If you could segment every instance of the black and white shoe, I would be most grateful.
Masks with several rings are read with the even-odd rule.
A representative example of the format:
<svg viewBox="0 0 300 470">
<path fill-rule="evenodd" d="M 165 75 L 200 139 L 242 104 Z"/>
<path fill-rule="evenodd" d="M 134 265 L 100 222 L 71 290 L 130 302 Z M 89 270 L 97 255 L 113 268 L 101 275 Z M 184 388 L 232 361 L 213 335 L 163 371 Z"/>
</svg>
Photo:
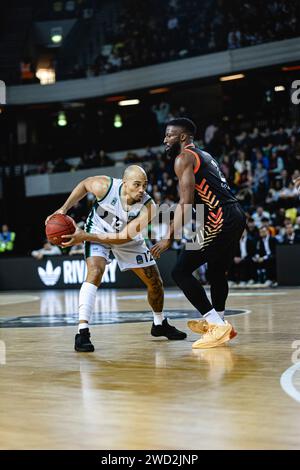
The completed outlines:
<svg viewBox="0 0 300 470">
<path fill-rule="evenodd" d="M 81 329 L 79 333 L 75 335 L 75 342 L 74 349 L 79 352 L 92 352 L 94 351 L 94 347 L 90 340 L 90 335 L 89 328 L 83 328 L 85 329 Z"/>
<path fill-rule="evenodd" d="M 155 337 L 159 337 L 163 336 L 168 338 L 170 340 L 182 340 L 186 338 L 187 337 L 186 333 L 180 331 L 173 326 L 172 326 L 168 323 L 167 319 L 163 319 L 162 325 L 155 325 L 153 322 L 151 330 L 151 335 Z"/>
</svg>

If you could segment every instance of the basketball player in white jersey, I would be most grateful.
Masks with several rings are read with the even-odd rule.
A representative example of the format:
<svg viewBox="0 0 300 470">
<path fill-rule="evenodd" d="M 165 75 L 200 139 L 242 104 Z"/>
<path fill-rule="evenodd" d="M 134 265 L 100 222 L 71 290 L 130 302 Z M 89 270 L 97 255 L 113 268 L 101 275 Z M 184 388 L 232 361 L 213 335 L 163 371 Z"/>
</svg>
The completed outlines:
<svg viewBox="0 0 300 470">
<path fill-rule="evenodd" d="M 65 214 L 89 192 L 94 194 L 96 200 L 87 220 L 84 231 L 77 227 L 74 235 L 64 235 L 66 241 L 63 246 L 71 246 L 85 242 L 85 254 L 87 266 L 87 277 L 80 290 L 79 299 L 79 327 L 75 339 L 75 350 L 81 352 L 94 352 L 94 347 L 90 340 L 89 324 L 94 308 L 97 288 L 100 284 L 106 266 L 110 261 L 110 251 L 114 254 L 121 271 L 132 270 L 146 285 L 148 292 L 148 301 L 152 309 L 154 317 L 151 332 L 154 337 L 164 336 L 171 340 L 179 340 L 187 338 L 185 334 L 169 324 L 163 313 L 164 294 L 162 281 L 155 261 L 152 257 L 141 233 L 155 215 L 155 204 L 150 196 L 145 192 L 147 187 L 147 176 L 144 170 L 136 165 L 131 165 L 125 171 L 122 180 L 104 176 L 90 177 L 80 182 L 72 192 L 62 207 L 54 213 Z M 47 218 L 46 223 L 50 219 L 53 214 Z"/>
</svg>

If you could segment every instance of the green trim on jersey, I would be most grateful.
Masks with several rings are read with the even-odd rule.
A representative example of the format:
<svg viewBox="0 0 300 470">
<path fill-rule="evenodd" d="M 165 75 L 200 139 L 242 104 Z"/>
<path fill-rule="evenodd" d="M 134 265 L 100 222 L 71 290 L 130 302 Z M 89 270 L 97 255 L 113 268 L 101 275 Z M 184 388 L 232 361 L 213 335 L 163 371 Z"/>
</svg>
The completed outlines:
<svg viewBox="0 0 300 470">
<path fill-rule="evenodd" d="M 145 206 L 151 201 L 153 201 L 153 198 L 151 197 L 148 198 L 150 199 L 147 199 L 143 206 Z"/>
<path fill-rule="evenodd" d="M 110 184 L 108 189 L 106 193 L 102 198 L 98 199 L 97 200 L 98 203 L 104 200 L 108 195 L 112 187 L 113 183 L 113 179 L 112 177 L 108 177 L 110 178 Z"/>
<path fill-rule="evenodd" d="M 87 220 L 85 227 L 85 231 L 88 233 L 90 233 L 93 225 L 93 217 L 98 206 L 98 202 L 96 200 L 92 208 L 92 209 L 89 214 Z M 84 244 L 85 258 L 88 258 L 90 255 L 90 249 L 91 243 L 86 241 L 85 242 Z"/>
<path fill-rule="evenodd" d="M 84 247 L 84 248 L 85 253 L 84 253 L 86 260 L 89 256 L 90 258 L 91 252 L 91 243 L 86 241 Z"/>
</svg>

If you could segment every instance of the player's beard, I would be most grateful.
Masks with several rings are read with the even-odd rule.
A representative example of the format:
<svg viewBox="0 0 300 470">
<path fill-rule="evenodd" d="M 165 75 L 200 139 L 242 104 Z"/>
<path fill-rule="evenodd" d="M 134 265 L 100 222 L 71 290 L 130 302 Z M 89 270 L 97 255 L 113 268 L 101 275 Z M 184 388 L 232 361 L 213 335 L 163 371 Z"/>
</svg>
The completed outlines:
<svg viewBox="0 0 300 470">
<path fill-rule="evenodd" d="M 175 158 L 180 154 L 181 148 L 180 144 L 181 143 L 177 142 L 170 147 L 166 150 L 166 152 L 167 156 L 171 158 Z"/>
</svg>

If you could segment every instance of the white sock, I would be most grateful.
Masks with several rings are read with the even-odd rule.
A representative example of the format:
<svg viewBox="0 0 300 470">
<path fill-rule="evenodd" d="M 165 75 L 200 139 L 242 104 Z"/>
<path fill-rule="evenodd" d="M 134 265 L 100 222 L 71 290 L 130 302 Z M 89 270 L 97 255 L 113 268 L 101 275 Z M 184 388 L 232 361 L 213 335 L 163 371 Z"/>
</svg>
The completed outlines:
<svg viewBox="0 0 300 470">
<path fill-rule="evenodd" d="M 79 295 L 79 320 L 84 320 L 88 323 L 79 323 L 78 329 L 88 328 L 88 324 L 94 309 L 97 289 L 96 285 L 86 282 L 84 282 L 81 287 Z"/>
<path fill-rule="evenodd" d="M 204 317 L 208 323 L 215 324 L 219 324 L 223 325 L 225 324 L 224 322 L 221 318 L 219 314 L 217 313 L 215 309 L 212 309 L 204 315 Z"/>
<path fill-rule="evenodd" d="M 80 333 L 80 330 L 88 328 L 89 326 L 88 322 L 82 322 L 84 323 L 79 323 L 78 326 L 78 333 Z"/>
<path fill-rule="evenodd" d="M 225 313 L 224 309 L 223 311 L 217 311 L 218 315 L 220 316 L 223 321 L 224 321 Z"/>
<path fill-rule="evenodd" d="M 158 312 L 153 312 L 154 324 L 155 325 L 162 325 L 162 321 L 164 320 L 164 313 L 162 312 L 156 313 Z"/>
</svg>

